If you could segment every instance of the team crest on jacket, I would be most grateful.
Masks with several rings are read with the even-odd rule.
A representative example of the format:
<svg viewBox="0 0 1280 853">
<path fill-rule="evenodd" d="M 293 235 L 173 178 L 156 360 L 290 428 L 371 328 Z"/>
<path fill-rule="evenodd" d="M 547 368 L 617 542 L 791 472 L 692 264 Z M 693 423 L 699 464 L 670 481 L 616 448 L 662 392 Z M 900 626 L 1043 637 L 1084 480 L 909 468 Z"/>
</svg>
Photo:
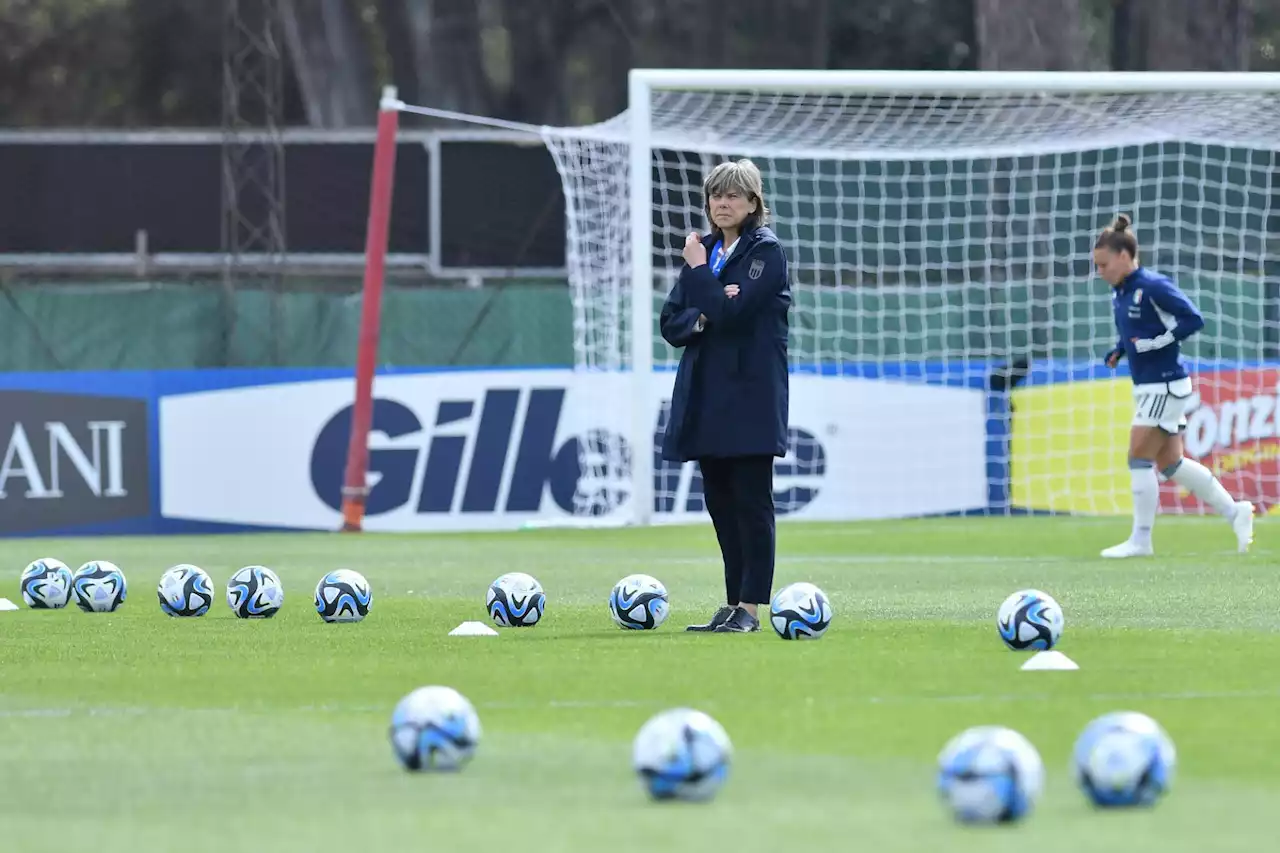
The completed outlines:
<svg viewBox="0 0 1280 853">
<path fill-rule="evenodd" d="M 1134 293 L 1133 300 L 1133 304 L 1137 305 L 1140 304 L 1143 293 L 1143 288 L 1137 288 Z"/>
<path fill-rule="evenodd" d="M 765 261 L 757 259 L 752 262 L 748 270 L 748 279 L 755 280 L 759 278 L 763 272 L 765 267 Z"/>
</svg>

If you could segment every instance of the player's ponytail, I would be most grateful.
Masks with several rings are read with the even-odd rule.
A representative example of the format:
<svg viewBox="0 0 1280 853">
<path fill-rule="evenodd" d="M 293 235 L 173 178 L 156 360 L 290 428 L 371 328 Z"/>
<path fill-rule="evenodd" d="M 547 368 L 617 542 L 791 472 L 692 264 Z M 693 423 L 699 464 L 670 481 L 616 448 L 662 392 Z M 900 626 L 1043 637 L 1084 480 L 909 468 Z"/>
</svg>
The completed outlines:
<svg viewBox="0 0 1280 853">
<path fill-rule="evenodd" d="M 1096 240 L 1094 248 L 1105 248 L 1116 253 L 1126 253 L 1136 259 L 1138 252 L 1138 245 L 1134 232 L 1130 230 L 1132 223 L 1131 216 L 1121 213 L 1116 216 L 1111 225 L 1104 229 Z"/>
</svg>

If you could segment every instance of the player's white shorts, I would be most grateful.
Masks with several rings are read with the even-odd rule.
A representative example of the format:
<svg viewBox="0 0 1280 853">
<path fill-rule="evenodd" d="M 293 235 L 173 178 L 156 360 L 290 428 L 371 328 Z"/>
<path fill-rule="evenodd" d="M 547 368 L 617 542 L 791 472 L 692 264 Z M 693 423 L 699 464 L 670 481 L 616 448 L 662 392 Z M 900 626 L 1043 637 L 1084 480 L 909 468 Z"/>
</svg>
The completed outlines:
<svg viewBox="0 0 1280 853">
<path fill-rule="evenodd" d="M 1135 385 L 1133 389 L 1135 404 L 1135 414 L 1132 422 L 1133 426 L 1158 427 L 1170 434 L 1177 434 L 1187 426 L 1186 412 L 1193 398 L 1193 382 L 1188 377 L 1170 382 Z"/>
</svg>

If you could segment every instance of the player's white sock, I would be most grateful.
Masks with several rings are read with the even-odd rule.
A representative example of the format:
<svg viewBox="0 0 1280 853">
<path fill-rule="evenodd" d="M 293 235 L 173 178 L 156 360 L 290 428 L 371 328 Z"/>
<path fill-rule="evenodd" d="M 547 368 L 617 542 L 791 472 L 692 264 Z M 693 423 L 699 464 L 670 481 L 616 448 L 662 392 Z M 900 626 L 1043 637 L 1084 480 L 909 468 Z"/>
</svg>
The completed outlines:
<svg viewBox="0 0 1280 853">
<path fill-rule="evenodd" d="M 1184 458 L 1162 472 L 1168 479 L 1187 489 L 1217 513 L 1230 521 L 1235 517 L 1237 504 L 1212 472 L 1193 459 Z"/>
<path fill-rule="evenodd" d="M 1159 497 L 1159 484 L 1153 462 L 1149 460 L 1133 459 L 1129 462 L 1131 477 L 1133 500 L 1133 525 L 1130 541 L 1144 547 L 1150 547 L 1152 539 L 1152 530 L 1157 510 Z"/>
</svg>

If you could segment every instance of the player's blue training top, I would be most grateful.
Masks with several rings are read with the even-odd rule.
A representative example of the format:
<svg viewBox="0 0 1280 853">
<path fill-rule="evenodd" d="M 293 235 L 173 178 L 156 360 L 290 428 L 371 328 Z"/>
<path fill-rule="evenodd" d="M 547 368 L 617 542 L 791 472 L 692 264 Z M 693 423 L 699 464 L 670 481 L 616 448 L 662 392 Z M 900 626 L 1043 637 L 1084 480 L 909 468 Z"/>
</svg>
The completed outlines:
<svg viewBox="0 0 1280 853">
<path fill-rule="evenodd" d="M 1164 383 L 1184 378 L 1189 375 L 1180 355 L 1180 343 L 1205 325 L 1203 318 L 1194 305 L 1170 278 L 1139 266 L 1119 287 L 1113 288 L 1113 311 L 1119 338 L 1116 349 L 1128 357 L 1133 384 Z"/>
</svg>

